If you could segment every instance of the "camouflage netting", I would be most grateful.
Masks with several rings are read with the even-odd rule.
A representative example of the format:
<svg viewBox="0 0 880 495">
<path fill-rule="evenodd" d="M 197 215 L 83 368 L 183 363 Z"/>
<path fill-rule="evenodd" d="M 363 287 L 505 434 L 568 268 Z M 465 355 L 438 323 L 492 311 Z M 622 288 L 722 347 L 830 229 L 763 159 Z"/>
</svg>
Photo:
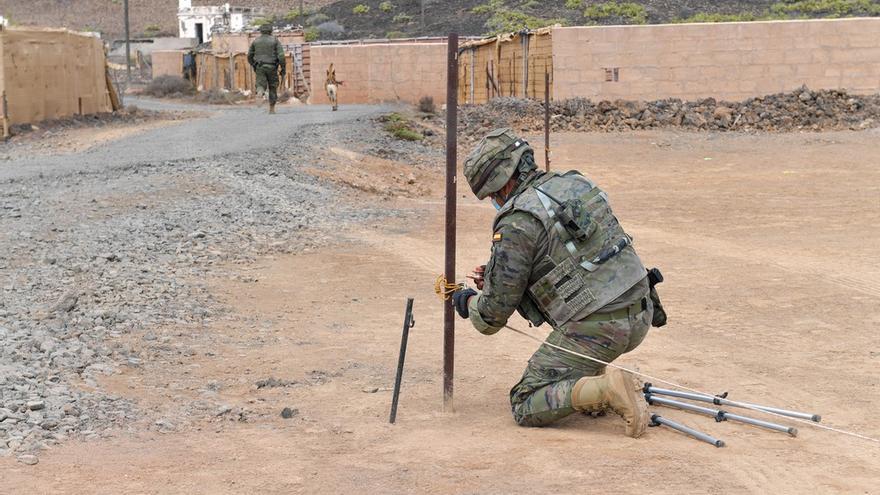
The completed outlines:
<svg viewBox="0 0 880 495">
<path fill-rule="evenodd" d="M 595 102 L 582 98 L 551 102 L 551 130 L 556 131 L 622 131 L 638 129 L 674 128 L 720 131 L 791 131 L 859 130 L 880 126 L 880 95 L 850 95 L 844 90 L 827 90 L 813 91 L 803 87 L 795 91 L 753 98 L 740 102 L 716 101 L 713 97 L 689 102 L 678 99 L 666 99 L 654 101 L 605 101 Z M 465 106 L 460 111 L 461 128 L 464 135 L 478 138 L 492 129 L 507 126 L 522 132 L 535 132 L 543 129 L 543 102 L 510 98 L 498 98 L 484 105 Z"/>
</svg>

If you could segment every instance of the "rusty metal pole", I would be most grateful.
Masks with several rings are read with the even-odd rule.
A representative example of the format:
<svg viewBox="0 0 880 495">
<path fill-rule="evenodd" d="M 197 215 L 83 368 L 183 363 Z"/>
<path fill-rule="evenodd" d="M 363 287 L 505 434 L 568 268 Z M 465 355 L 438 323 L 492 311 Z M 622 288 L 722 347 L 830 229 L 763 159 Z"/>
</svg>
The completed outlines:
<svg viewBox="0 0 880 495">
<path fill-rule="evenodd" d="M 549 72 L 545 71 L 545 111 L 544 120 L 545 142 L 545 171 L 550 172 L 550 77 Z"/>
<path fill-rule="evenodd" d="M 445 243 L 445 278 L 450 284 L 455 282 L 456 244 L 456 188 L 457 166 L 457 115 L 458 93 L 458 35 L 454 33 L 448 36 L 447 84 L 447 109 L 446 178 Z M 444 304 L 444 335 L 443 410 L 449 412 L 453 410 L 454 343 L 455 319 L 454 310 L 451 299 Z"/>
<path fill-rule="evenodd" d="M 126 65 L 127 81 L 131 84 L 131 68 L 130 45 L 130 33 L 129 10 L 129 0 L 124 0 L 124 18 L 125 40 Z"/>
</svg>

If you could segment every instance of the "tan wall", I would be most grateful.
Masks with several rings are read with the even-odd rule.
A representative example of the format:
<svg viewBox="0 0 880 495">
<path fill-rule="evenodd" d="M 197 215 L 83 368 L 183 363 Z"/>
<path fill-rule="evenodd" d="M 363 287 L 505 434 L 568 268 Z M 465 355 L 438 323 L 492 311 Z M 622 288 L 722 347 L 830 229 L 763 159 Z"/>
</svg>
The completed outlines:
<svg viewBox="0 0 880 495">
<path fill-rule="evenodd" d="M 593 99 L 653 99 L 671 97 L 690 99 L 709 96 L 731 100 L 791 90 L 805 84 L 812 89 L 830 89 L 845 88 L 856 93 L 880 92 L 880 18 L 858 19 L 667 25 L 557 28 L 553 30 L 554 94 L 555 98 L 585 97 Z M 606 82 L 605 68 L 619 68 L 619 82 Z"/>
<path fill-rule="evenodd" d="M 152 62 L 152 77 L 167 76 L 174 76 L 183 77 L 183 69 L 184 51 L 156 51 L 151 54 Z"/>
<path fill-rule="evenodd" d="M 3 85 L 9 106 L 9 117 L 12 124 L 35 122 L 78 114 L 88 114 L 112 111 L 107 85 L 104 50 L 100 39 L 61 30 L 10 29 L 0 31 L 0 41 L 2 45 Z"/>
<path fill-rule="evenodd" d="M 211 46 L 212 51 L 219 53 L 244 53 L 248 52 L 250 45 L 254 39 L 260 36 L 260 33 L 254 32 L 246 32 L 244 33 L 217 33 L 212 37 Z M 284 46 L 305 43 L 305 37 L 303 31 L 295 31 L 276 32 L 273 34 Z"/>
<path fill-rule="evenodd" d="M 401 101 L 415 103 L 423 96 L 432 96 L 438 105 L 446 99 L 446 43 L 402 43 L 396 44 L 342 45 L 311 45 L 312 96 L 309 103 L 326 104 L 328 100 L 323 86 L 328 66 L 333 63 L 336 70 L 337 79 L 344 82 L 339 90 L 338 99 L 341 104 L 371 103 Z"/>
</svg>

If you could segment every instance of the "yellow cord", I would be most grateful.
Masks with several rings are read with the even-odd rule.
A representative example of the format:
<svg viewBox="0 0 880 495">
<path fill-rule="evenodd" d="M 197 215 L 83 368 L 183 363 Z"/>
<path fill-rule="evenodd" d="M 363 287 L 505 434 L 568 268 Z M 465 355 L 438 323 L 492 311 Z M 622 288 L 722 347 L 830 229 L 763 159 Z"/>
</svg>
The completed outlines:
<svg viewBox="0 0 880 495">
<path fill-rule="evenodd" d="M 449 284 L 444 275 L 440 274 L 435 282 L 434 289 L 435 293 L 444 301 L 449 300 L 452 294 L 456 291 L 465 287 L 463 283 Z"/>
</svg>

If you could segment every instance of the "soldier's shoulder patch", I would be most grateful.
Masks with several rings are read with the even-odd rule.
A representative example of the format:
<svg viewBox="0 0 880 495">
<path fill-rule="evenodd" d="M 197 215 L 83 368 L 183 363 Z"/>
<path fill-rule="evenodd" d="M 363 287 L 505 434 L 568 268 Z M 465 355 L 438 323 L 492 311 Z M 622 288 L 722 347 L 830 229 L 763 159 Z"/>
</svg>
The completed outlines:
<svg viewBox="0 0 880 495">
<path fill-rule="evenodd" d="M 502 234 L 499 232 L 500 233 L 495 233 L 493 236 L 493 243 L 501 242 L 502 238 Z"/>
</svg>

